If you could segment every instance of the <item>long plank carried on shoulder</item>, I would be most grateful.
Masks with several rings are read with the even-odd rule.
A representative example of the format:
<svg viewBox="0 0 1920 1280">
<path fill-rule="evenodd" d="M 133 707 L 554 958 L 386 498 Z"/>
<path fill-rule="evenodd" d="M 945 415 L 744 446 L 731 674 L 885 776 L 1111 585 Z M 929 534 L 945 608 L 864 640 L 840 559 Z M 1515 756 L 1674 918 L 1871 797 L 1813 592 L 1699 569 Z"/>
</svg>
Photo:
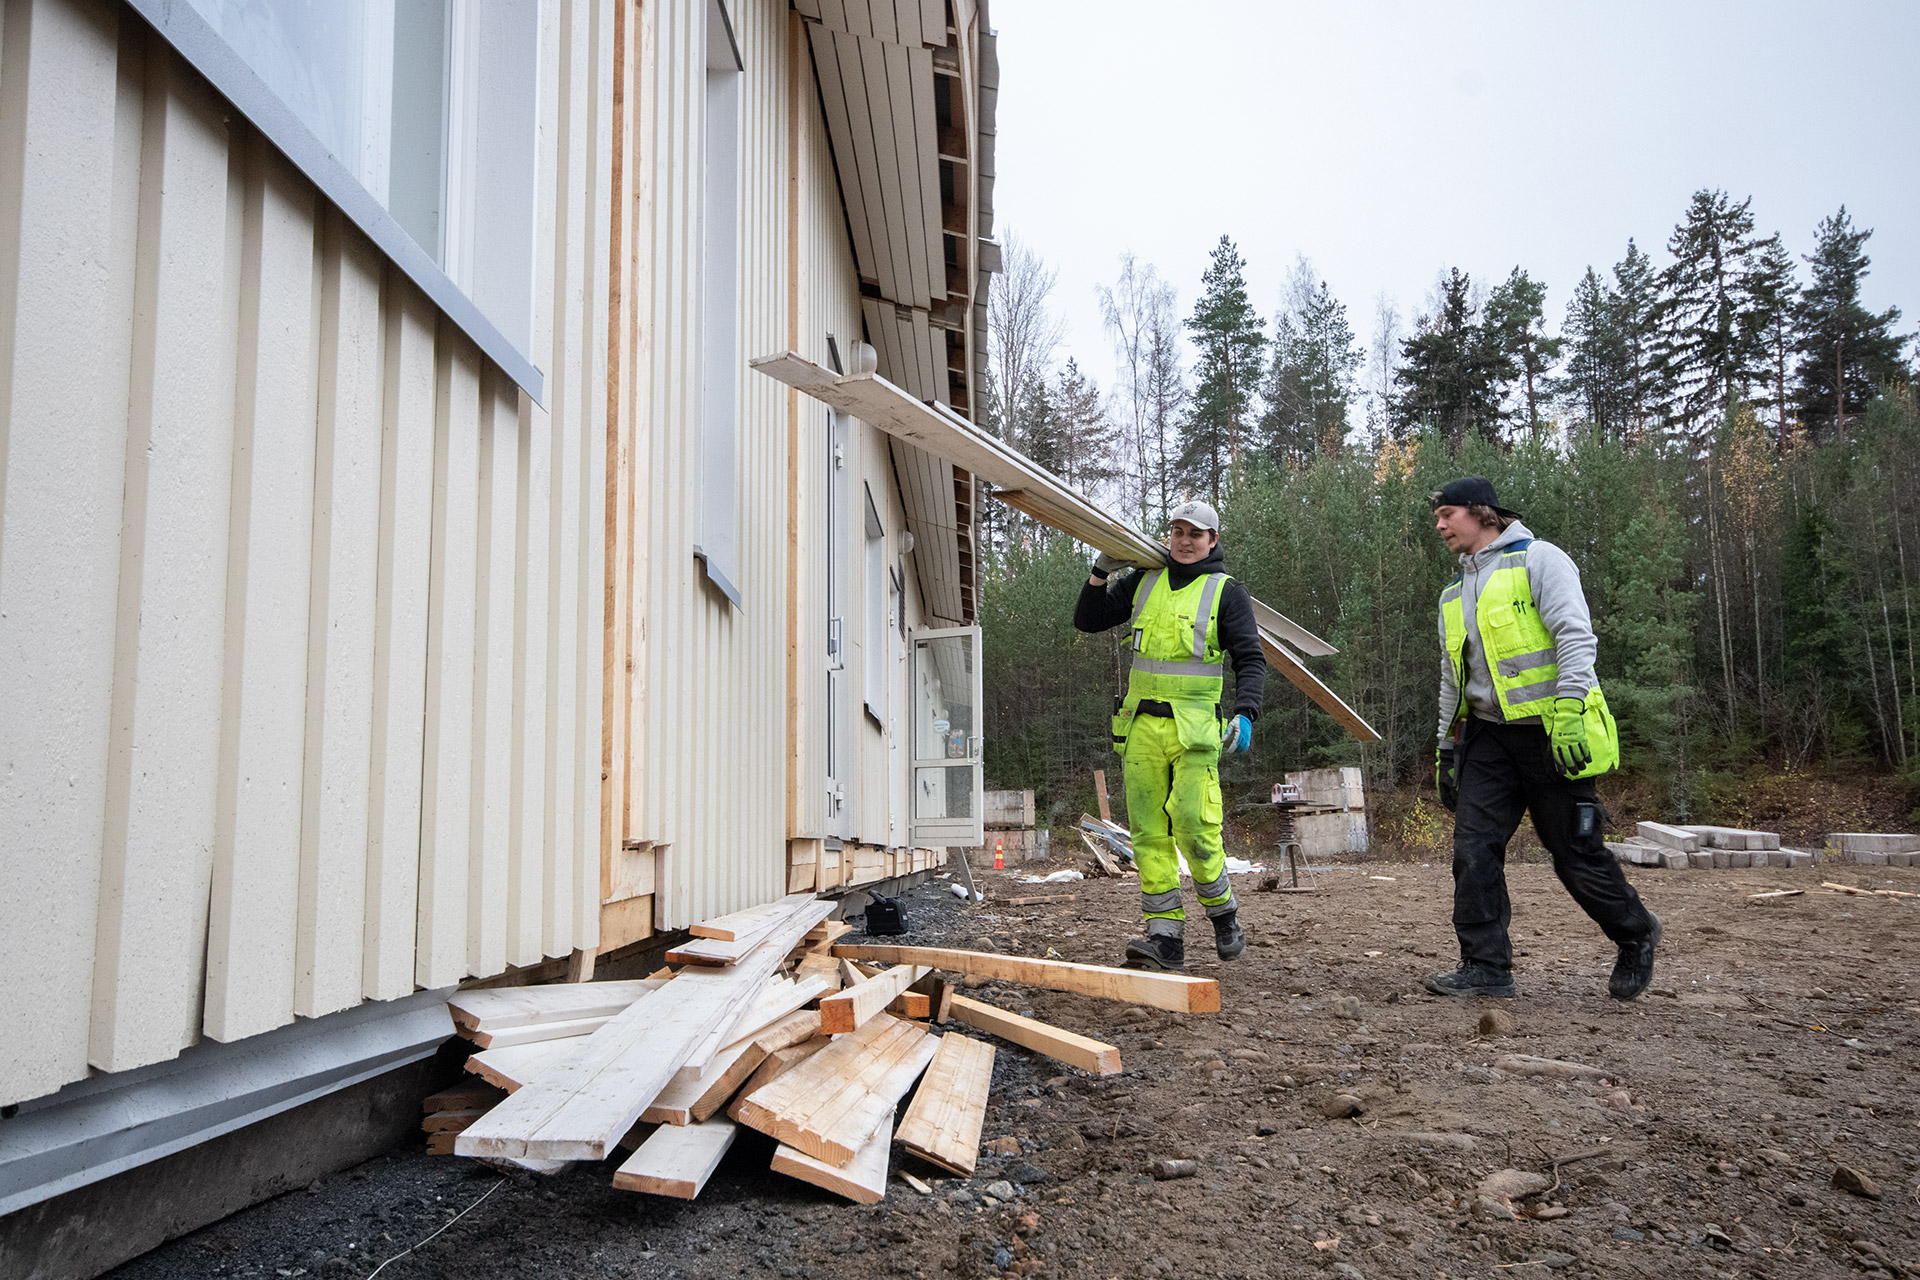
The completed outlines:
<svg viewBox="0 0 1920 1280">
<path fill-rule="evenodd" d="M 1221 1008 L 1218 983 L 1212 979 L 953 949 L 905 946 L 840 944 L 833 947 L 833 954 L 842 958 L 927 966 L 1027 985 L 1146 1005 L 1178 1012 L 1218 1012 Z"/>
<path fill-rule="evenodd" d="M 1301 659 L 1269 631 L 1260 627 L 1259 634 L 1262 650 L 1267 662 L 1344 727 L 1355 738 L 1364 742 L 1376 742 L 1382 740 L 1378 732 L 1307 669 Z"/>
<path fill-rule="evenodd" d="M 882 1014 L 855 1031 L 838 1037 L 825 1049 L 747 1097 L 733 1114 L 738 1120 L 808 1154 L 837 1166 L 848 1162 L 919 1076 L 937 1048 L 937 1039 L 918 1026 Z"/>
<path fill-rule="evenodd" d="M 885 1121 L 863 1142 L 851 1159 L 837 1166 L 785 1144 L 778 1147 L 770 1164 L 773 1171 L 813 1184 L 860 1204 L 875 1204 L 884 1198 L 891 1144 L 890 1124 Z"/>
<path fill-rule="evenodd" d="M 996 1051 L 991 1045 L 954 1032 L 944 1035 L 913 1100 L 894 1135 L 909 1152 L 961 1176 L 971 1177 L 976 1166 Z"/>
<path fill-rule="evenodd" d="M 913 965 L 899 965 L 820 1001 L 821 1029 L 830 1034 L 841 1034 L 854 1031 L 885 1009 L 910 986 L 931 971 L 924 967 Z"/>
<path fill-rule="evenodd" d="M 602 1159 L 715 1028 L 729 1024 L 758 992 L 795 943 L 834 909 L 831 902 L 813 902 L 791 909 L 786 920 L 753 953 L 736 965 L 722 970 L 689 969 L 635 1003 L 591 1035 L 579 1049 L 518 1091 L 459 1136 L 456 1151 L 464 1156 L 505 1156 L 559 1159 Z"/>
<path fill-rule="evenodd" d="M 456 1025 L 467 1030 L 491 1031 L 542 1022 L 595 1017 L 611 1017 L 665 983 L 661 979 L 478 989 L 454 993 L 447 1002 Z"/>
<path fill-rule="evenodd" d="M 950 1003 L 950 1016 L 954 1019 L 1097 1076 L 1111 1076 L 1123 1071 L 1118 1047 L 956 994 Z"/>
<path fill-rule="evenodd" d="M 681 1127 L 665 1126 L 654 1132 L 614 1174 L 613 1187 L 689 1200 L 698 1195 L 738 1135 L 738 1127 L 730 1120 L 718 1119 Z"/>
</svg>

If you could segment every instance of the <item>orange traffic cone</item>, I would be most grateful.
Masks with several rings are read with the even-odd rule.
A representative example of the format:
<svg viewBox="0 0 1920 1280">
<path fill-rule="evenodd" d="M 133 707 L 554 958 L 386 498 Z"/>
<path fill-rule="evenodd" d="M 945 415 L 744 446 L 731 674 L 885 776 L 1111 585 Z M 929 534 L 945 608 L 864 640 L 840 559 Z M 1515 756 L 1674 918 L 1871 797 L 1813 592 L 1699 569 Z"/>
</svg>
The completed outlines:
<svg viewBox="0 0 1920 1280">
<path fill-rule="evenodd" d="M 1004 838 L 997 836 L 996 841 L 994 860 L 994 869 L 999 870 L 1004 870 L 1004 861 L 1003 850 Z"/>
</svg>

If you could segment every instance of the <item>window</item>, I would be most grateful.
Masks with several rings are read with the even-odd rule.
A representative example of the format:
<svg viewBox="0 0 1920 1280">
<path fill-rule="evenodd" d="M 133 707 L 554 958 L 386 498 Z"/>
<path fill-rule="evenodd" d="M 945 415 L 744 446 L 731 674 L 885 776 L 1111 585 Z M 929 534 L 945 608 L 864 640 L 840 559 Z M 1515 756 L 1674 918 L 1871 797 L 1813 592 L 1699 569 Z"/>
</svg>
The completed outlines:
<svg viewBox="0 0 1920 1280">
<path fill-rule="evenodd" d="M 869 487 L 866 491 L 864 698 L 867 712 L 884 727 L 886 723 L 886 685 L 888 637 L 890 620 L 889 575 L 885 553 L 885 530 Z"/>
<path fill-rule="evenodd" d="M 129 1 L 514 379 L 539 399 L 543 380 L 527 355 L 531 343 L 540 54 L 539 0 L 186 0 Z"/>
<path fill-rule="evenodd" d="M 737 334 L 739 225 L 739 131 L 742 66 L 732 26 L 722 0 L 708 0 L 704 151 L 702 381 L 701 440 L 701 501 L 695 552 L 709 580 L 738 608 L 742 603 L 738 582 L 738 399 L 742 367 Z"/>
</svg>

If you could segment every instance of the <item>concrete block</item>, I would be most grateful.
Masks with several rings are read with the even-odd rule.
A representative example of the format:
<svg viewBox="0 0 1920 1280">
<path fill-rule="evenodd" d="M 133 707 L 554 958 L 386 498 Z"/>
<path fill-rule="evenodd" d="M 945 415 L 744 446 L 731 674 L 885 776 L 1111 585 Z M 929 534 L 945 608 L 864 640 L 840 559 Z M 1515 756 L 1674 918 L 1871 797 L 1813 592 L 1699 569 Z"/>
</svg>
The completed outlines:
<svg viewBox="0 0 1920 1280">
<path fill-rule="evenodd" d="M 1919 855 L 1907 852 L 1892 852 L 1887 855 L 1888 861 L 1886 865 L 1900 867 L 1909 867 L 1914 865 L 1914 861 Z"/>
<path fill-rule="evenodd" d="M 1687 869 L 1689 865 L 1689 859 L 1692 855 L 1677 851 L 1661 854 L 1663 866 L 1669 869 Z"/>
<path fill-rule="evenodd" d="M 1784 849 L 1780 851 L 1788 860 L 1788 867 L 1793 868 L 1810 868 L 1815 864 L 1816 856 L 1813 852 L 1793 849 Z"/>
<path fill-rule="evenodd" d="M 1854 850 L 1849 852 L 1852 861 L 1862 864 L 1881 866 L 1888 865 L 1888 853 L 1880 850 Z"/>
<path fill-rule="evenodd" d="M 1637 825 L 1636 834 L 1642 840 L 1685 852 L 1697 851 L 1701 846 L 1700 837 L 1691 831 L 1657 822 L 1642 822 Z"/>
<path fill-rule="evenodd" d="M 1714 866 L 1711 852 L 1702 850 L 1687 854 L 1691 869 L 1710 869 Z"/>
<path fill-rule="evenodd" d="M 1920 834 L 1906 833 L 1868 833 L 1853 832 L 1829 834 L 1828 844 L 1837 844 L 1846 852 L 1880 852 L 1884 853 L 1903 852 L 1920 852 Z"/>
<path fill-rule="evenodd" d="M 1774 851 L 1780 849 L 1780 838 L 1777 833 L 1763 832 L 1753 832 L 1749 834 L 1750 839 L 1758 838 L 1759 843 L 1749 845 L 1750 848 L 1763 848 L 1770 851 Z"/>
<path fill-rule="evenodd" d="M 1752 864 L 1752 854 L 1745 850 L 1728 850 L 1728 856 L 1729 860 L 1728 864 L 1731 869 L 1742 869 L 1749 868 Z"/>
<path fill-rule="evenodd" d="M 1728 869 L 1731 865 L 1730 860 L 1731 854 L 1723 849 L 1715 849 L 1710 852 L 1711 864 L 1715 869 Z"/>
</svg>

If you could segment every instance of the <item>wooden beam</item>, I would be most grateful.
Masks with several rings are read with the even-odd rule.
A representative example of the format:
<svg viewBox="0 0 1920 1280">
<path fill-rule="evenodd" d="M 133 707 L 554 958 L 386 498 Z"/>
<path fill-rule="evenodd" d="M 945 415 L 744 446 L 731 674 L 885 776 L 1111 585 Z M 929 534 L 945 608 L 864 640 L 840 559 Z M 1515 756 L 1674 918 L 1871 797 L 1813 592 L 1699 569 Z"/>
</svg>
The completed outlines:
<svg viewBox="0 0 1920 1280">
<path fill-rule="evenodd" d="M 665 984 L 662 980 L 643 979 L 594 983 L 474 989 L 457 992 L 447 1002 L 456 1027 L 479 1031 L 494 1031 L 531 1023 L 589 1017 L 612 1017 L 649 992 Z"/>
<path fill-rule="evenodd" d="M 822 1035 L 770 1054 L 727 1107 L 727 1115 L 737 1121 L 742 1107 L 747 1098 L 793 1068 L 832 1044 L 831 1038 Z"/>
<path fill-rule="evenodd" d="M 1269 664 L 1326 711 L 1354 737 L 1363 742 L 1381 741 L 1381 735 L 1357 713 L 1306 669 L 1304 663 L 1273 635 L 1263 628 L 1259 632 L 1262 651 Z"/>
<path fill-rule="evenodd" d="M 817 1158 L 839 1166 L 852 1158 L 868 1136 L 885 1120 L 936 1051 L 937 1041 L 920 1027 L 882 1014 L 853 1032 L 838 1037 L 827 1048 L 743 1100 L 735 1118 Z"/>
<path fill-rule="evenodd" d="M 464 1067 L 489 1083 L 510 1093 L 517 1091 L 553 1065 L 574 1052 L 584 1043 L 585 1037 L 576 1037 L 570 1040 L 549 1041 L 486 1050 L 469 1056 Z"/>
<path fill-rule="evenodd" d="M 773 1170 L 820 1187 L 860 1204 L 875 1204 L 884 1198 L 891 1143 L 890 1125 L 883 1122 L 861 1145 L 852 1158 L 836 1166 L 788 1145 L 778 1147 L 770 1165 Z"/>
<path fill-rule="evenodd" d="M 609 1021 L 607 1016 L 525 1024 L 491 1031 L 475 1031 L 461 1033 L 468 1039 L 482 1048 L 499 1048 L 573 1038 L 589 1035 Z"/>
<path fill-rule="evenodd" d="M 1104 821 L 1111 821 L 1111 812 L 1105 774 L 1105 770 L 1095 770 L 1094 778 L 1099 816 Z"/>
<path fill-rule="evenodd" d="M 941 1038 L 939 1047 L 894 1137 L 911 1153 L 962 1177 L 971 1177 L 977 1162 L 995 1055 L 993 1045 L 951 1032 Z"/>
<path fill-rule="evenodd" d="M 1207 1013 L 1221 1010 L 1218 983 L 1211 979 L 942 948 L 837 944 L 832 951 L 841 958 L 926 966 L 1035 986 L 1162 1008 L 1179 1012 Z"/>
<path fill-rule="evenodd" d="M 739 1128 L 730 1120 L 718 1119 L 682 1127 L 664 1126 L 654 1132 L 614 1174 L 613 1185 L 617 1188 L 690 1200 L 697 1196 L 737 1137 Z"/>
<path fill-rule="evenodd" d="M 717 1026 L 736 1018 L 802 935 L 832 912 L 832 903 L 815 902 L 798 909 L 747 960 L 723 970 L 687 969 L 588 1036 L 586 1043 L 458 1136 L 460 1155 L 601 1160 Z"/>
<path fill-rule="evenodd" d="M 1111 1076 L 1123 1071 L 1118 1047 L 965 997 L 955 996 L 951 1004 L 951 1018 L 1098 1076 Z"/>
<path fill-rule="evenodd" d="M 689 930 L 696 937 L 731 942 L 753 942 L 763 938 L 781 923 L 795 908 L 815 900 L 812 893 L 789 895 L 778 900 L 695 924 Z"/>
<path fill-rule="evenodd" d="M 881 1012 L 914 982 L 929 972 L 924 967 L 901 965 L 819 1001 L 822 1031 L 832 1034 L 852 1032 Z"/>
</svg>

